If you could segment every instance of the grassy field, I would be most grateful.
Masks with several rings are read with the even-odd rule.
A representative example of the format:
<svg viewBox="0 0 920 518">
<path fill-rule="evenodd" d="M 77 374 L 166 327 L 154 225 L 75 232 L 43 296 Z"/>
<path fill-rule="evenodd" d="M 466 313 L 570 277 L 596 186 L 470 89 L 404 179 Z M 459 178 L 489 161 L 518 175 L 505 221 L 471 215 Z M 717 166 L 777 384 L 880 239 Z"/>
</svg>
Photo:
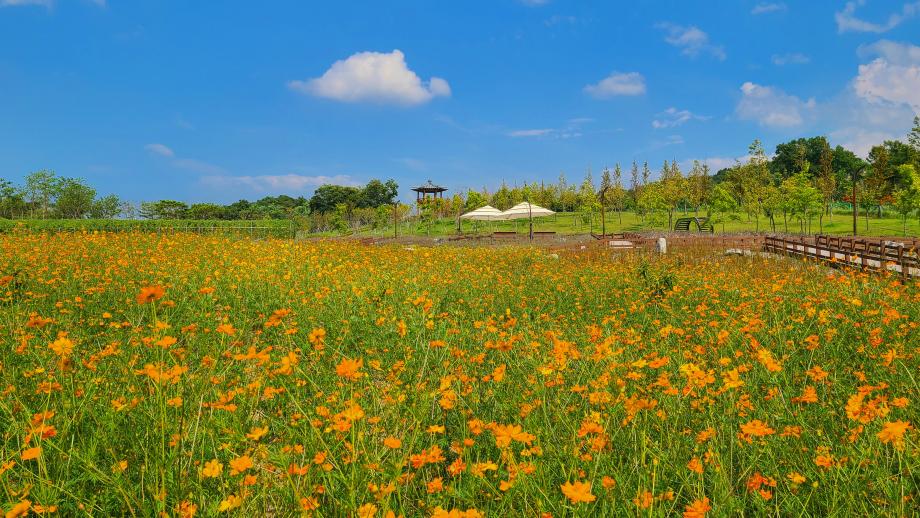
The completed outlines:
<svg viewBox="0 0 920 518">
<path fill-rule="evenodd" d="M 302 236 L 337 237 L 343 234 L 333 231 L 311 234 L 297 226 L 302 222 L 289 220 L 245 220 L 241 221 L 213 220 L 0 220 L 0 233 L 19 230 L 34 231 L 128 231 L 165 232 L 187 231 L 218 235 L 287 238 L 295 235 Z M 858 231 L 861 236 L 920 236 L 920 223 L 917 218 L 908 219 L 906 227 L 900 218 L 886 213 L 884 217 L 859 218 Z M 554 216 L 535 220 L 535 230 L 556 232 L 561 234 L 601 233 L 600 213 L 595 214 L 587 223 L 576 213 L 560 213 Z M 606 233 L 654 231 L 664 231 L 668 228 L 666 215 L 641 217 L 631 212 L 606 214 Z M 399 226 L 399 235 L 426 236 L 445 236 L 457 234 L 457 218 L 443 218 L 430 224 L 408 221 Z M 768 219 L 764 218 L 748 221 L 745 215 L 738 214 L 725 218 L 725 222 L 716 224 L 715 233 L 766 232 L 771 230 Z M 496 222 L 476 222 L 463 220 L 461 224 L 463 233 L 485 233 L 493 231 L 516 231 L 524 234 L 529 230 L 527 220 Z M 842 212 L 824 220 L 823 232 L 827 234 L 852 235 L 851 213 Z M 358 230 L 353 236 L 393 236 L 393 226 L 383 228 Z M 799 222 L 790 219 L 785 226 L 781 220 L 777 221 L 777 232 L 799 233 Z M 811 233 L 819 233 L 819 223 L 816 218 L 811 224 Z M 683 217 L 683 213 L 677 213 L 674 218 Z"/>
<path fill-rule="evenodd" d="M 152 515 L 319 516 L 702 516 L 908 516 L 920 509 L 918 432 L 920 290 L 916 284 L 786 260 L 695 255 L 648 257 L 587 252 L 550 254 L 535 248 L 363 247 L 339 241 L 250 240 L 185 234 L 121 233 L 20 233 L 0 234 L 0 509 L 12 516 L 53 511 L 62 516 Z"/>
<path fill-rule="evenodd" d="M 585 223 L 576 213 L 560 213 L 556 215 L 535 220 L 534 230 L 553 231 L 563 234 L 601 233 L 600 213 L 596 214 L 591 222 Z M 668 227 L 666 215 L 642 218 L 631 212 L 625 212 L 621 215 L 614 213 L 606 213 L 606 233 L 653 231 L 665 231 Z M 905 234 L 904 222 L 898 217 L 887 215 L 881 218 L 870 217 L 868 221 L 861 215 L 858 220 L 858 235 L 877 236 L 901 236 Z M 748 221 L 746 215 L 737 214 L 715 225 L 715 233 L 760 232 L 771 231 L 769 219 L 761 217 L 759 223 L 754 220 Z M 405 224 L 398 230 L 403 234 L 439 236 L 457 234 L 457 222 L 455 218 L 440 220 L 431 224 L 430 228 L 425 224 Z M 465 220 L 460 223 L 464 232 L 515 231 L 523 233 L 528 231 L 528 220 L 496 222 L 474 222 Z M 852 235 L 852 213 L 838 213 L 824 219 L 823 230 L 825 234 Z M 781 219 L 777 221 L 776 232 L 800 233 L 799 221 L 790 219 L 786 226 Z M 910 236 L 920 236 L 920 223 L 916 217 L 907 220 L 906 234 Z M 362 232 L 367 235 L 392 235 L 393 228 Z M 815 218 L 811 223 L 811 233 L 819 233 L 819 222 Z M 684 217 L 683 213 L 677 213 L 674 218 Z"/>
</svg>

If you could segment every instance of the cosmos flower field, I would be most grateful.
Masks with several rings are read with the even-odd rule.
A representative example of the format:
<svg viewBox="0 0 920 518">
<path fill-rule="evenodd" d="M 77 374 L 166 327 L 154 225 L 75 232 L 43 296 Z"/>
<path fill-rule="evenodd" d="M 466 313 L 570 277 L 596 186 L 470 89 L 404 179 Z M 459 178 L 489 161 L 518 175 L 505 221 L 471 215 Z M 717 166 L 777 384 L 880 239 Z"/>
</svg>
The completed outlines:
<svg viewBox="0 0 920 518">
<path fill-rule="evenodd" d="M 0 511 L 8 515 L 291 516 L 562 516 L 913 515 L 920 507 L 920 456 L 917 449 L 920 400 L 920 289 L 899 279 L 825 268 L 796 261 L 695 254 L 658 257 L 516 248 L 362 246 L 339 241 L 305 242 L 133 233 L 43 234 L 16 232 L 0 236 Z"/>
</svg>

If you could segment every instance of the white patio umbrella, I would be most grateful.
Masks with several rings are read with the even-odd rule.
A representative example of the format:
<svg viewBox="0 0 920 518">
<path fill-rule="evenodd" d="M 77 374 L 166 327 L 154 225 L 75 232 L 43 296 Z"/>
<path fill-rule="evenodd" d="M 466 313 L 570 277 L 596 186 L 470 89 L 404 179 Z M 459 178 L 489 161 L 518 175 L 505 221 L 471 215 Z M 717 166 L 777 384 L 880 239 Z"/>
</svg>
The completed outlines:
<svg viewBox="0 0 920 518">
<path fill-rule="evenodd" d="M 504 214 L 499 210 L 491 206 L 487 205 L 466 213 L 460 216 L 461 219 L 467 219 L 481 221 L 493 221 L 505 219 Z"/>
<path fill-rule="evenodd" d="M 556 212 L 527 202 L 522 202 L 503 212 L 504 219 L 512 220 L 519 219 L 529 219 L 530 223 L 529 235 L 532 240 L 533 236 L 533 218 L 553 215 Z"/>
<path fill-rule="evenodd" d="M 503 213 L 498 209 L 488 205 L 487 205 L 461 215 L 459 219 L 467 219 L 477 221 L 496 221 L 505 219 Z M 458 232 L 460 229 L 460 223 L 458 220 Z"/>
</svg>

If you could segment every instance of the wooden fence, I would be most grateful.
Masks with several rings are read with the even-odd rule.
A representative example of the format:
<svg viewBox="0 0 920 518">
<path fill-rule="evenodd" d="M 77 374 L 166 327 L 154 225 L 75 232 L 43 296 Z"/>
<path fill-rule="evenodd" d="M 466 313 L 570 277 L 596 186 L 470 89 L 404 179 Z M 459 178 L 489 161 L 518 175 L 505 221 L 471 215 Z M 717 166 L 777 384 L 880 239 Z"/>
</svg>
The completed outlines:
<svg viewBox="0 0 920 518">
<path fill-rule="evenodd" d="M 802 257 L 869 270 L 895 272 L 905 278 L 920 277 L 920 257 L 917 252 L 920 248 L 920 241 L 914 239 L 841 237 L 821 235 L 817 236 L 765 236 L 763 250 L 769 252 L 790 256 Z"/>
</svg>

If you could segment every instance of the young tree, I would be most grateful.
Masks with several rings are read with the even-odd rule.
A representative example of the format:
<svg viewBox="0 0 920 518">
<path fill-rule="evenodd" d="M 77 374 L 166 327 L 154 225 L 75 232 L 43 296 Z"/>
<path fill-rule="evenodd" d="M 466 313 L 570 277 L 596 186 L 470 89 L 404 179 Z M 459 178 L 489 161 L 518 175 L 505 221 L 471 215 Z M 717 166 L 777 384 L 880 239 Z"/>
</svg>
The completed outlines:
<svg viewBox="0 0 920 518">
<path fill-rule="evenodd" d="M 674 211 L 678 209 L 683 201 L 686 199 L 686 190 L 685 181 L 679 168 L 676 161 L 672 161 L 670 165 L 665 160 L 661 173 L 661 177 L 659 181 L 661 185 L 661 193 L 666 206 L 668 217 L 668 230 L 673 229 L 673 217 Z"/>
<path fill-rule="evenodd" d="M 791 213 L 799 219 L 800 223 L 800 231 L 804 233 L 810 233 L 810 222 L 812 217 L 818 213 L 822 207 L 822 201 L 821 194 L 812 184 L 808 177 L 803 173 L 799 173 L 784 180 L 782 184 L 781 189 L 789 205 Z"/>
<path fill-rule="evenodd" d="M 82 180 L 70 178 L 62 178 L 58 183 L 55 205 L 56 212 L 59 217 L 75 219 L 80 219 L 85 217 L 92 209 L 96 193 L 95 189 L 85 184 Z"/>
<path fill-rule="evenodd" d="M 728 189 L 725 184 L 718 184 L 712 189 L 710 204 L 709 203 L 710 216 L 714 223 L 722 223 L 723 234 L 725 231 L 725 223 L 727 219 L 733 219 L 738 208 L 737 200 Z"/>
<path fill-rule="evenodd" d="M 816 185 L 822 196 L 824 207 L 819 217 L 819 224 L 820 232 L 823 233 L 823 216 L 828 215 L 832 220 L 832 215 L 831 204 L 837 188 L 836 176 L 833 167 L 833 153 L 829 145 L 826 142 L 822 149 L 819 161 L 819 170 L 816 179 Z"/>
<path fill-rule="evenodd" d="M 121 211 L 121 202 L 116 195 L 108 195 L 103 197 L 99 198 L 94 201 L 90 210 L 90 216 L 95 219 L 111 219 L 116 217 Z"/>
<path fill-rule="evenodd" d="M 61 181 L 53 171 L 45 170 L 40 170 L 29 174 L 26 178 L 26 191 L 30 207 L 30 217 L 34 218 L 36 209 L 40 218 L 45 218 L 49 216 L 52 203 L 60 191 Z"/>
</svg>

